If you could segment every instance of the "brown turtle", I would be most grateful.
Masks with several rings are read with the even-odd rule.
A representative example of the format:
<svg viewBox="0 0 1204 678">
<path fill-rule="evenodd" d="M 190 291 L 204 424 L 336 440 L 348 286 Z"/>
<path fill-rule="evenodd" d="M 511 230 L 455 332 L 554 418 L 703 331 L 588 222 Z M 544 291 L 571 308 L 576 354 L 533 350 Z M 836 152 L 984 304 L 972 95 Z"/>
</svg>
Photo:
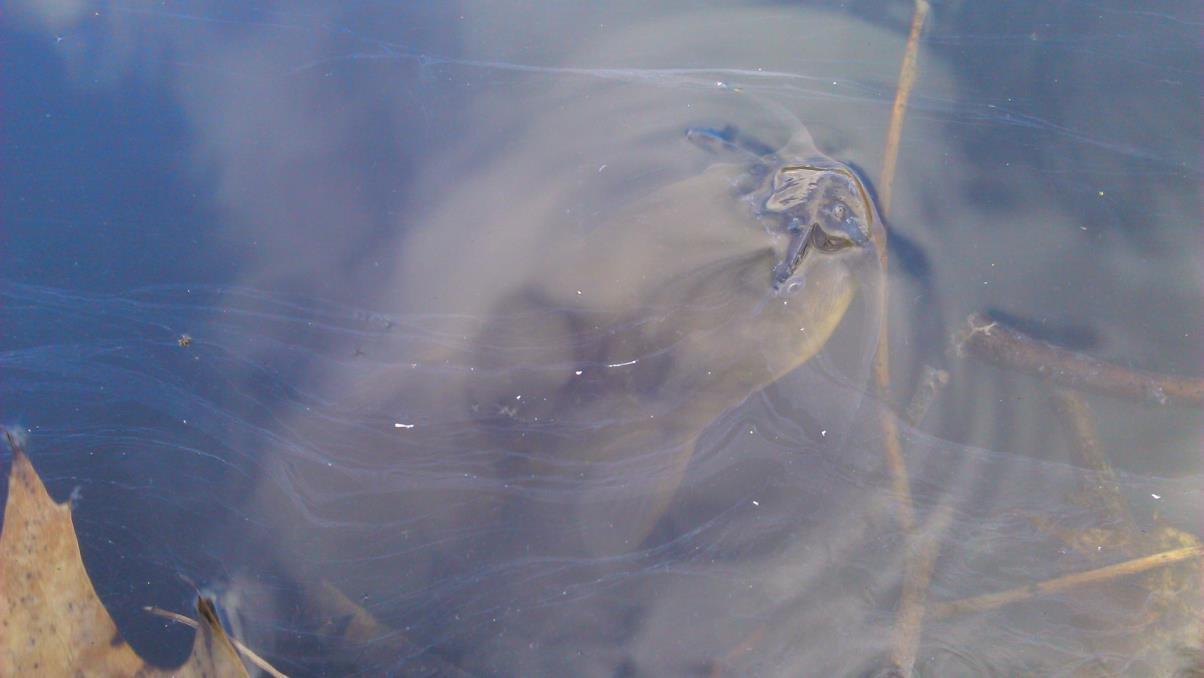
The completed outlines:
<svg viewBox="0 0 1204 678">
<path fill-rule="evenodd" d="M 585 235 L 548 250 L 522 286 L 499 302 L 473 344 L 472 374 L 464 379 L 464 407 L 482 421 L 491 441 L 519 461 L 505 470 L 518 481 L 573 494 L 581 534 L 591 553 L 618 553 L 640 545 L 669 505 L 693 455 L 699 435 L 723 413 L 815 356 L 835 332 L 861 285 L 875 278 L 874 244 L 880 241 L 880 219 L 869 192 L 853 170 L 819 152 L 801 127 L 786 146 L 773 153 L 729 130 L 694 129 L 686 133 L 687 139 L 716 152 L 716 161 L 701 173 L 651 192 Z"/>
</svg>

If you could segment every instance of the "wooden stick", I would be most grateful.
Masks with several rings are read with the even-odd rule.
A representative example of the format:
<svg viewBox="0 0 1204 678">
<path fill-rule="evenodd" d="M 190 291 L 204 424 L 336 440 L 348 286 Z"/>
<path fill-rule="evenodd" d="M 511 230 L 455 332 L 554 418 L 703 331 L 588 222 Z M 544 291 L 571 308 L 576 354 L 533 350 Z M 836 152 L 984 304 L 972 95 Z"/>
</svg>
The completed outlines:
<svg viewBox="0 0 1204 678">
<path fill-rule="evenodd" d="M 892 634 L 891 653 L 891 671 L 900 676 L 908 676 L 912 674 L 921 638 L 928 593 L 935 562 L 940 549 L 940 543 L 952 519 L 952 509 L 945 504 L 935 510 L 925 530 L 925 535 L 911 540 L 905 564 L 903 585 Z"/>
<path fill-rule="evenodd" d="M 873 364 L 873 374 L 877 392 L 886 406 L 879 411 L 879 424 L 883 436 L 884 452 L 892 480 L 892 486 L 899 505 L 899 521 L 906 532 L 914 527 L 914 508 L 912 503 L 908 473 L 903 459 L 896 418 L 893 410 L 890 383 L 889 338 L 887 318 L 888 291 L 887 287 L 888 257 L 884 236 L 882 242 L 878 243 L 879 263 L 882 280 L 877 297 L 881 314 L 877 349 Z M 880 208 L 884 216 L 889 212 L 892 188 L 894 178 L 902 127 L 910 94 L 917 76 L 918 41 L 929 7 L 927 0 L 916 0 L 912 22 L 900 69 L 899 83 L 893 105 L 884 152 L 883 170 L 880 179 Z"/>
<path fill-rule="evenodd" d="M 1038 596 L 1088 584 L 1104 582 L 1112 579 L 1153 569 L 1204 555 L 1204 546 L 1197 545 L 1163 552 L 1114 564 L 1100 568 L 1072 574 L 996 593 L 936 604 L 929 608 L 930 618 L 941 618 L 968 612 L 981 612 Z"/>
<path fill-rule="evenodd" d="M 1059 389 L 1055 396 L 1055 405 L 1067 425 L 1072 438 L 1072 458 L 1075 464 L 1092 471 L 1087 480 L 1081 483 L 1080 492 L 1105 514 L 1104 520 L 1126 535 L 1136 536 L 1137 529 L 1128 503 L 1123 496 L 1106 454 L 1099 441 L 1093 416 L 1088 404 L 1082 396 L 1076 392 Z"/>
<path fill-rule="evenodd" d="M 1073 352 L 1031 337 L 998 321 L 977 313 L 968 316 L 966 327 L 955 335 L 952 348 L 960 354 L 967 351 L 978 358 L 1003 367 L 1038 376 L 1068 387 L 1091 390 L 1160 405 L 1173 401 L 1190 404 L 1204 404 L 1204 379 L 1181 378 L 1142 372 Z"/>
<path fill-rule="evenodd" d="M 908 100 L 918 72 L 918 40 L 929 10 L 928 0 L 916 0 L 911 26 L 901 66 L 899 82 L 892 108 L 892 115 L 890 120 L 885 148 L 879 194 L 882 213 L 888 212 L 891 204 L 893 178 L 895 174 L 899 143 Z"/>
<path fill-rule="evenodd" d="M 897 502 L 899 521 L 908 542 L 914 539 L 915 512 L 908 473 L 903 457 L 896 416 L 891 395 L 888 320 L 888 254 L 884 223 L 878 250 L 881 279 L 878 295 L 880 316 L 878 341 L 872 368 L 877 393 L 883 404 L 879 408 L 879 424 L 883 440 L 884 454 L 891 478 L 893 492 Z M 916 78 L 918 42 L 929 7 L 927 0 L 915 0 L 915 10 L 903 58 L 884 151 L 884 160 L 880 184 L 880 206 L 883 217 L 889 212 L 901 131 L 909 97 Z M 931 573 L 931 562 L 925 563 L 926 549 L 912 545 L 907 553 L 905 572 L 917 574 L 916 582 L 922 581 L 922 590 L 912 590 L 906 582 L 897 612 L 891 656 L 897 671 L 909 677 L 921 635 L 928 578 Z"/>
<path fill-rule="evenodd" d="M 275 678 L 288 678 L 288 676 L 275 668 L 235 638 L 228 636 L 231 642 L 240 653 L 256 666 Z M 152 606 L 143 606 L 144 611 L 187 625 L 195 629 L 199 627 L 198 622 L 184 615 Z"/>
<path fill-rule="evenodd" d="M 910 489 L 909 475 L 903 458 L 901 441 L 899 436 L 897 417 L 891 408 L 885 402 L 879 409 L 879 424 L 883 439 L 884 454 L 890 475 L 893 495 L 897 503 L 898 519 L 904 532 L 910 532 L 915 526 L 914 506 Z M 875 378 L 879 394 L 884 400 L 889 390 L 889 378 Z M 879 349 L 878 354 L 883 359 L 875 361 L 875 374 L 885 374 L 888 364 L 883 351 Z"/>
</svg>

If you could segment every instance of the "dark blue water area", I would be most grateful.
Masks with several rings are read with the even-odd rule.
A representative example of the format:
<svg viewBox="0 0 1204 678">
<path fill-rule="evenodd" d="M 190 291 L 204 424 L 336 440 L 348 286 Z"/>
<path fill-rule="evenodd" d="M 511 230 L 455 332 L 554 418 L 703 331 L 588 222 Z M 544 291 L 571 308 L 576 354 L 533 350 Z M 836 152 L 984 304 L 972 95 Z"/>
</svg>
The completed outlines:
<svg viewBox="0 0 1204 678">
<path fill-rule="evenodd" d="M 155 74 L 135 72 L 118 87 L 79 88 L 53 53 L 53 45 L 11 29 L 6 36 L 6 57 L 11 67 L 6 78 L 5 267 L 8 278 L 59 287 L 113 291 L 136 285 L 188 279 L 201 281 L 233 277 L 235 271 L 199 244 L 206 225 L 214 219 L 208 196 L 213 187 L 189 168 L 186 120 Z"/>
<path fill-rule="evenodd" d="M 604 337 L 685 314 L 698 299 L 661 297 L 627 321 L 612 300 L 585 307 L 555 286 L 506 297 L 561 253 L 604 252 L 603 228 L 711 162 L 676 145 L 692 125 L 739 129 L 753 148 L 779 148 L 803 125 L 819 152 L 857 169 L 880 197 L 882 150 L 911 2 L 747 3 L 717 15 L 709 3 L 221 3 L 51 5 L 15 2 L 0 25 L 0 424 L 25 431 L 29 454 L 56 499 L 71 498 L 85 563 L 120 630 L 148 659 L 169 666 L 186 656 L 193 632 L 142 612 L 144 605 L 189 612 L 196 591 L 217 596 L 228 622 L 289 675 L 482 675 L 712 675 L 724 661 L 734 675 L 857 674 L 882 665 L 897 597 L 902 536 L 878 510 L 895 500 L 878 456 L 865 340 L 845 321 L 821 356 L 714 415 L 672 502 L 629 554 L 577 545 L 578 511 L 628 515 L 588 492 L 660 487 L 670 449 L 625 458 L 539 457 L 576 435 L 600 438 L 642 425 L 625 409 L 588 409 L 615 381 L 558 382 L 624 369 L 626 344 Z M 1141 370 L 1198 377 L 1201 354 L 1201 16 L 1197 3 L 940 3 L 933 3 L 887 220 L 897 261 L 891 296 L 900 391 L 908 391 L 926 363 L 950 368 L 954 381 L 923 427 L 903 427 L 921 520 L 956 505 L 932 595 L 949 600 L 1092 567 L 1030 527 L 1036 511 L 1073 524 L 1087 512 L 1060 494 L 1085 482 L 1039 381 L 951 358 L 944 341 L 967 313 L 980 310 L 1047 341 Z M 1134 665 L 1117 660 L 1083 617 L 1115 615 L 1124 606 L 1108 598 L 1075 617 L 1070 593 L 1043 608 L 931 627 L 920 666 L 936 674 L 1059 672 L 1089 662 L 1120 671 L 1162 666 L 1153 650 Z M 1198 406 L 1160 408 L 1092 396 L 1121 490 L 1147 526 L 1163 521 L 1190 532 L 1201 509 Z M 347 617 L 322 622 L 313 608 L 315 582 L 331 582 L 380 621 L 369 637 L 343 638 Z M 647 413 L 668 416 L 706 393 L 692 384 L 647 402 Z M 541 387 L 577 398 L 564 410 L 528 403 Z M 536 337 L 569 322 L 570 340 L 506 344 L 524 331 Z M 661 374 L 639 372 L 624 384 L 637 395 Z M 633 356 L 672 374 L 674 362 L 636 351 Z M 625 278 L 672 270 L 672 261 Z"/>
</svg>

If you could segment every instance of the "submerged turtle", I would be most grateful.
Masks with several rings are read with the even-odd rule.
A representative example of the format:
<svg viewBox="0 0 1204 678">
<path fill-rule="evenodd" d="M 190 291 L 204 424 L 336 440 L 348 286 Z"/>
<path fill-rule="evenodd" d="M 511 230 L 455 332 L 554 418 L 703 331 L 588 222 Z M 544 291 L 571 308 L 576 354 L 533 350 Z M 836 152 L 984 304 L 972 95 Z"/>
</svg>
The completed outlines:
<svg viewBox="0 0 1204 678">
<path fill-rule="evenodd" d="M 802 128 L 777 152 L 742 138 L 736 131 L 693 128 L 685 138 L 716 153 L 716 161 L 700 174 L 656 190 L 583 236 L 549 250 L 525 284 L 500 302 L 474 343 L 473 376 L 465 382 L 467 405 L 510 459 L 521 460 L 503 471 L 522 483 L 572 494 L 582 535 L 590 553 L 614 553 L 636 548 L 647 537 L 677 491 L 702 431 L 720 415 L 816 355 L 846 315 L 858 287 L 874 277 L 880 219 L 868 191 L 853 170 L 821 154 Z"/>
</svg>

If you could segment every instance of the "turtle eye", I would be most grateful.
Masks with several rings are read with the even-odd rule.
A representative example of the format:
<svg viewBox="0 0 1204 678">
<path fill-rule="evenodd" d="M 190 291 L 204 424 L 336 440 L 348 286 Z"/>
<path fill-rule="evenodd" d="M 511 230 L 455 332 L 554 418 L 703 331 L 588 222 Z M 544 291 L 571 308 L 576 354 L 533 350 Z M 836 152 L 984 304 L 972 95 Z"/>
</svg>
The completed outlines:
<svg viewBox="0 0 1204 678">
<path fill-rule="evenodd" d="M 848 216 L 850 212 L 849 208 L 842 202 L 837 202 L 832 208 L 831 213 L 834 219 L 838 222 L 843 222 Z"/>
</svg>

